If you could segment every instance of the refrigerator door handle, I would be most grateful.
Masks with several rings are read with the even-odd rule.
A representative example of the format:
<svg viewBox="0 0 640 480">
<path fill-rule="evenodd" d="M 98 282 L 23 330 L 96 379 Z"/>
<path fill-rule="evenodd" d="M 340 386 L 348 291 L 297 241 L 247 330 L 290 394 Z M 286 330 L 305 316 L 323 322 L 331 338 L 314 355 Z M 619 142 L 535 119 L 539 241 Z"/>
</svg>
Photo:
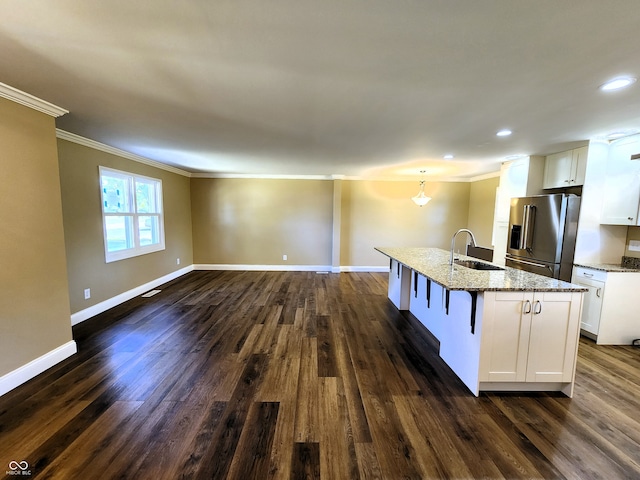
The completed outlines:
<svg viewBox="0 0 640 480">
<path fill-rule="evenodd" d="M 524 250 L 531 250 L 532 246 L 533 232 L 534 228 L 535 212 L 535 206 L 530 204 L 523 206 L 523 220 L 522 235 L 520 241 L 519 249 Z"/>
<path fill-rule="evenodd" d="M 533 262 L 531 261 L 526 261 L 521 259 L 517 259 L 511 256 L 506 256 L 507 259 L 516 263 L 520 263 L 530 265 L 532 266 L 546 268 L 551 269 L 548 265 L 540 263 Z"/>
</svg>

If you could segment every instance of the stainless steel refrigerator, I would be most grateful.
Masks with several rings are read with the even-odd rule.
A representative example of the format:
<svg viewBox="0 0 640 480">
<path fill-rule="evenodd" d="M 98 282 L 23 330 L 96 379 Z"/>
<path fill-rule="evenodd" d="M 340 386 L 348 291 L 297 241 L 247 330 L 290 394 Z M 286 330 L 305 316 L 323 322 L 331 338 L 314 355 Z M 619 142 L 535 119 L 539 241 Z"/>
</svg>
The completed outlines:
<svg viewBox="0 0 640 480">
<path fill-rule="evenodd" d="M 580 202 L 580 197 L 572 194 L 554 194 L 511 199 L 506 260 L 507 266 L 566 281 L 571 280 Z"/>
</svg>

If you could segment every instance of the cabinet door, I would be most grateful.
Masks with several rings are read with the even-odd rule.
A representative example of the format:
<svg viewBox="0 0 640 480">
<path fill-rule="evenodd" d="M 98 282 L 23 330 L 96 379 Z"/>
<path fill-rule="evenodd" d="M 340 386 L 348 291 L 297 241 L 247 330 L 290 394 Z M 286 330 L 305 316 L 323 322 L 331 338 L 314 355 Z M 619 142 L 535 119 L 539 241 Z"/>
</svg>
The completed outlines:
<svg viewBox="0 0 640 480">
<path fill-rule="evenodd" d="M 493 382 L 508 382 L 525 381 L 526 377 L 529 336 L 531 324 L 533 303 L 533 292 L 485 292 L 485 313 L 481 353 L 480 381 Z"/>
<path fill-rule="evenodd" d="M 590 333 L 597 335 L 598 333 L 602 308 L 602 302 L 604 294 L 605 284 L 606 283 L 595 280 L 585 280 L 578 282 L 590 290 L 585 294 L 581 324 L 581 328 Z"/>
<path fill-rule="evenodd" d="M 588 151 L 588 145 L 580 148 L 574 149 L 572 152 L 572 172 L 570 180 L 570 186 L 578 186 L 583 185 L 585 180 L 587 163 Z"/>
<path fill-rule="evenodd" d="M 547 292 L 536 292 L 534 296 L 530 335 L 526 378 L 526 382 L 572 382 L 579 335 L 579 325 L 581 305 L 581 293 Z"/>
<path fill-rule="evenodd" d="M 585 272 L 581 275 L 574 274 L 572 282 L 590 289 L 584 295 L 583 306 L 581 318 L 581 329 L 595 336 L 598 335 L 605 286 L 605 282 L 584 276 L 590 274 Z"/>
<path fill-rule="evenodd" d="M 571 182 L 573 161 L 572 151 L 570 149 L 569 151 L 553 154 L 546 157 L 544 174 L 543 189 L 567 187 L 572 186 Z"/>
<path fill-rule="evenodd" d="M 640 153 L 640 141 L 624 139 L 614 143 L 610 148 L 605 181 L 605 187 L 602 193 L 603 201 L 601 219 L 601 224 L 624 225 L 638 225 L 638 207 L 640 199 L 640 161 L 629 159 L 633 153 Z"/>
</svg>

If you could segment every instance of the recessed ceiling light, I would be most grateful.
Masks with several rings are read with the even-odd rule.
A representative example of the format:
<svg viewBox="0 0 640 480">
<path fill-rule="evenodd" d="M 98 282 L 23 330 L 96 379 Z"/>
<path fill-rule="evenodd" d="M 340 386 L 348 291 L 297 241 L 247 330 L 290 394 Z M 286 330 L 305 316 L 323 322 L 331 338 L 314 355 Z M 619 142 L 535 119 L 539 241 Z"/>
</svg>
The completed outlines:
<svg viewBox="0 0 640 480">
<path fill-rule="evenodd" d="M 453 159 L 454 157 L 454 155 L 452 154 L 447 154 L 442 157 L 445 159 Z"/>
<path fill-rule="evenodd" d="M 602 91 L 612 91 L 621 89 L 630 86 L 638 80 L 636 78 L 628 76 L 618 77 L 606 82 L 598 88 Z"/>
<path fill-rule="evenodd" d="M 505 136 L 508 136 L 512 134 L 512 131 L 508 129 L 504 129 L 497 132 L 496 135 L 501 137 Z"/>
</svg>

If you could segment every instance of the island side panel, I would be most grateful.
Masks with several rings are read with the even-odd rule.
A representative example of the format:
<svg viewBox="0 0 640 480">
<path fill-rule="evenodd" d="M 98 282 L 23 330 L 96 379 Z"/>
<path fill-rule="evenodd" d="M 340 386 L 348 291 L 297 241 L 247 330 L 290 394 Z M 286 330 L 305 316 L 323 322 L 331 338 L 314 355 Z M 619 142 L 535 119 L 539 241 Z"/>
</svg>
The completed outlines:
<svg viewBox="0 0 640 480">
<path fill-rule="evenodd" d="M 470 291 L 451 291 L 450 294 L 448 315 L 445 310 L 444 323 L 440 348 L 440 356 L 474 395 L 479 396 L 479 371 L 480 351 L 483 326 L 483 315 L 484 301 L 482 292 L 478 292 L 475 316 L 475 326 L 472 333 L 472 296 Z"/>
<path fill-rule="evenodd" d="M 388 297 L 399 310 L 408 310 L 410 305 L 411 283 L 411 277 L 412 271 L 404 265 L 395 260 L 392 259 L 390 263 L 391 266 L 389 274 Z"/>
<path fill-rule="evenodd" d="M 444 306 L 445 300 L 445 296 L 443 287 L 424 276 L 414 272 L 412 278 L 410 302 L 410 311 L 429 331 L 438 341 L 442 341 L 442 333 L 445 322 Z"/>
</svg>

